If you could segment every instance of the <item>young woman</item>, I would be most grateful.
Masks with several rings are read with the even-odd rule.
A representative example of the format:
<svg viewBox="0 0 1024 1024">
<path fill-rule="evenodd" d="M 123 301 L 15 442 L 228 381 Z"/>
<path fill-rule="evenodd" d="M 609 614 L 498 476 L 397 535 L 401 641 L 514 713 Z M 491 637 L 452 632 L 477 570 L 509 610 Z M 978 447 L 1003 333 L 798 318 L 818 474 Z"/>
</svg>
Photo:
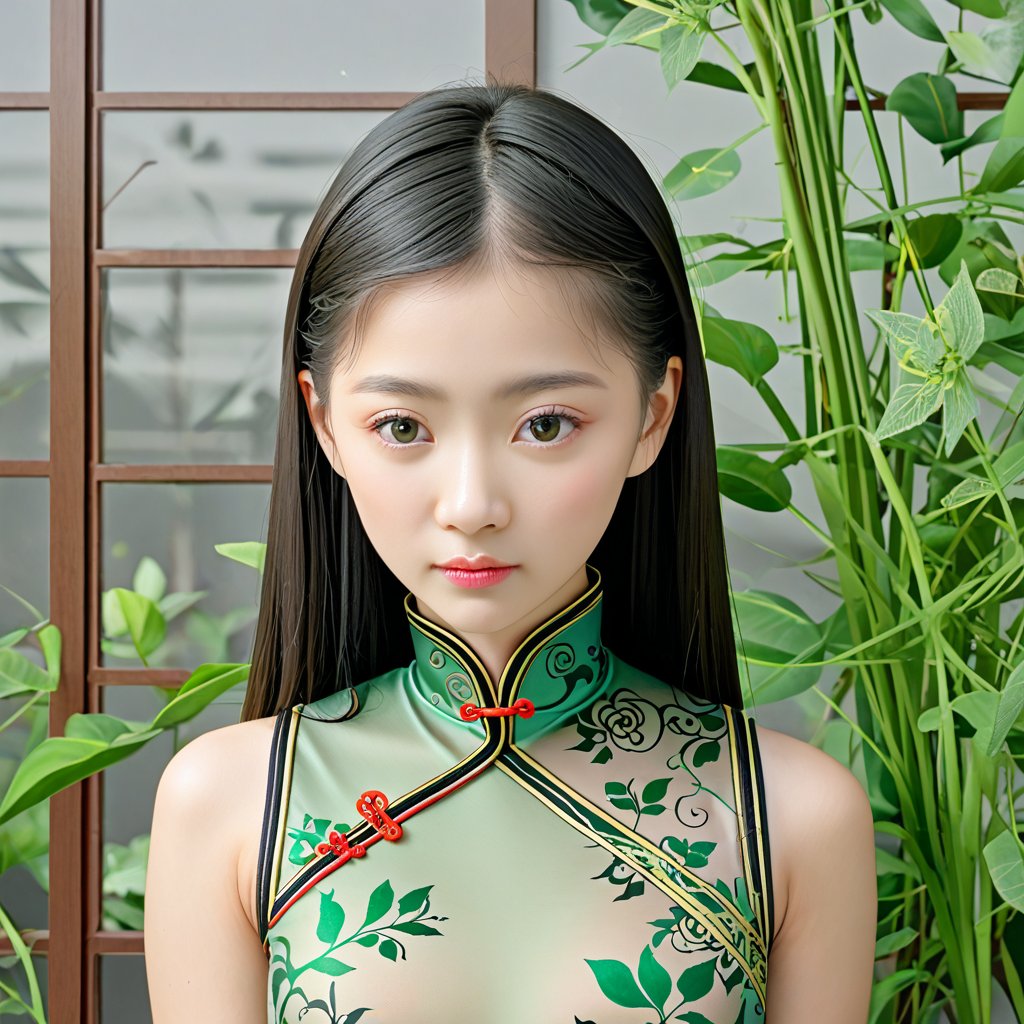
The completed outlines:
<svg viewBox="0 0 1024 1024">
<path fill-rule="evenodd" d="M 756 725 L 743 710 L 732 627 L 706 370 L 675 230 L 657 186 L 619 135 L 583 109 L 550 92 L 490 83 L 428 91 L 385 119 L 352 151 L 321 204 L 299 254 L 287 315 L 281 405 L 260 616 L 242 721 L 192 741 L 166 767 L 156 798 L 146 896 L 146 957 L 154 1024 L 283 1022 L 689 1024 L 864 1024 L 871 989 L 876 905 L 872 811 L 851 772 L 813 746 Z"/>
</svg>

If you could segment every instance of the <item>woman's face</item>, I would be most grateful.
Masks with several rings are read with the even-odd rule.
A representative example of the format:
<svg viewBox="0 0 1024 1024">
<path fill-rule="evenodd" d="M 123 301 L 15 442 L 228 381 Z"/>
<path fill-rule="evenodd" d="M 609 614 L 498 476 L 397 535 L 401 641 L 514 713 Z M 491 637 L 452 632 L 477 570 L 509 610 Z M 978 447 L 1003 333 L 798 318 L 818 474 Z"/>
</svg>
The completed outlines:
<svg viewBox="0 0 1024 1024">
<path fill-rule="evenodd" d="M 416 599 L 420 613 L 468 637 L 499 634 L 519 637 L 586 589 L 585 564 L 605 532 L 626 477 L 644 472 L 660 450 L 678 396 L 682 371 L 680 356 L 671 357 L 663 384 L 648 406 L 641 405 L 635 372 L 625 356 L 606 343 L 587 340 L 561 293 L 555 270 L 528 267 L 500 279 L 489 270 L 445 285 L 424 277 L 395 289 L 371 312 L 355 359 L 345 358 L 331 378 L 329 409 L 318 403 L 307 369 L 298 378 L 322 448 L 349 486 L 365 530 L 381 558 Z M 455 584 L 437 566 L 455 557 L 484 555 L 515 566 L 501 582 L 474 589 Z M 558 376 L 559 380 L 533 381 L 531 377 Z"/>
</svg>

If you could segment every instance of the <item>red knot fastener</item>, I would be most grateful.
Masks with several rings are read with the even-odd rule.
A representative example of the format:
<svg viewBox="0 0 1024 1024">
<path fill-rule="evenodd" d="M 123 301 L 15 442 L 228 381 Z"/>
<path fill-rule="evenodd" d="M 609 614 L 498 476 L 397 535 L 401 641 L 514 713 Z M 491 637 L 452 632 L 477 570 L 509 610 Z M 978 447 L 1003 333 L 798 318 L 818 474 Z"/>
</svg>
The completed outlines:
<svg viewBox="0 0 1024 1024">
<path fill-rule="evenodd" d="M 356 804 L 357 812 L 380 832 L 384 839 L 395 841 L 400 838 L 403 831 L 402 826 L 393 820 L 385 811 L 388 805 L 388 799 L 383 792 L 376 790 L 368 790 L 363 793 Z"/>
<path fill-rule="evenodd" d="M 534 713 L 534 705 L 532 701 L 524 697 L 516 700 L 511 706 L 490 708 L 480 707 L 471 702 L 464 703 L 460 708 L 460 715 L 464 721 L 473 721 L 482 716 L 500 716 L 519 715 L 524 718 L 530 718 Z"/>
<path fill-rule="evenodd" d="M 350 845 L 347 835 L 342 834 L 333 829 L 329 832 L 327 841 L 318 843 L 315 849 L 318 854 L 325 854 L 333 851 L 339 859 L 346 860 L 352 857 L 362 857 L 367 850 L 363 844 Z"/>
</svg>

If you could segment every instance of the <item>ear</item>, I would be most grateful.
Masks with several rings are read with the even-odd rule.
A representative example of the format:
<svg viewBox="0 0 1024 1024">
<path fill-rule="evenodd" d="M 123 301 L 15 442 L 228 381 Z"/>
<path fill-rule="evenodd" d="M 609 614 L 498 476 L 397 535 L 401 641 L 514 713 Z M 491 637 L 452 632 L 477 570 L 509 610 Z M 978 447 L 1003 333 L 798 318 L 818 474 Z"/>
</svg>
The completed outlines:
<svg viewBox="0 0 1024 1024">
<path fill-rule="evenodd" d="M 298 381 L 305 403 L 310 420 L 322 450 L 339 476 L 345 477 L 343 466 L 330 427 L 327 407 L 320 400 L 316 393 L 310 371 L 305 368 L 298 373 Z"/>
<path fill-rule="evenodd" d="M 652 395 L 635 452 L 627 473 L 627 477 L 640 475 L 653 464 L 663 444 L 681 392 L 683 373 L 682 358 L 678 355 L 672 355 L 667 361 L 665 374 L 662 383 Z"/>
</svg>

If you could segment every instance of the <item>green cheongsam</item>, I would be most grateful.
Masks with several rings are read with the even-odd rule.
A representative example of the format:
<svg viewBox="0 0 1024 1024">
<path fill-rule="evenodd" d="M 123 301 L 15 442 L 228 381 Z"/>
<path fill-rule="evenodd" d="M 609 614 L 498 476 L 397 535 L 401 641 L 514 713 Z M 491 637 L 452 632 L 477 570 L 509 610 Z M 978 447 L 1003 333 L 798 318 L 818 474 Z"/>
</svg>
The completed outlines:
<svg viewBox="0 0 1024 1024">
<path fill-rule="evenodd" d="M 618 659 L 601 641 L 602 576 L 588 563 L 589 589 L 532 631 L 510 658 L 496 687 L 472 648 L 457 635 L 418 614 L 411 593 L 404 601 L 415 653 L 412 663 L 278 714 L 273 741 L 257 876 L 258 913 L 268 961 L 267 1024 L 621 1024 L 750 1024 L 763 1021 L 774 912 L 762 773 L 754 721 L 741 709 L 692 697 Z"/>
</svg>

